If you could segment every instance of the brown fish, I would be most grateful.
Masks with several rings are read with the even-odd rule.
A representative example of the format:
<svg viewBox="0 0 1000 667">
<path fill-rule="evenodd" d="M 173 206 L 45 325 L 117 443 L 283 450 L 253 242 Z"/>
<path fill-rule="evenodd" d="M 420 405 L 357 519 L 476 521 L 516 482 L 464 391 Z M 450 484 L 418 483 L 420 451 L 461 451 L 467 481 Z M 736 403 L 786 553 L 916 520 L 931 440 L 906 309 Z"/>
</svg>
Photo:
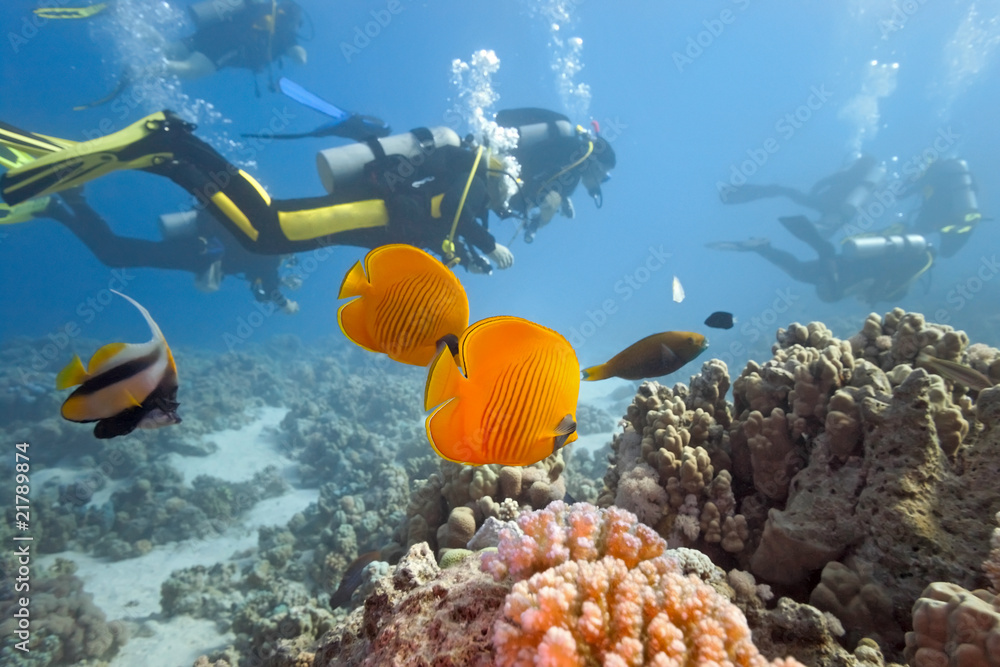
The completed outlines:
<svg viewBox="0 0 1000 667">
<path fill-rule="evenodd" d="M 708 347 L 708 341 L 703 335 L 692 332 L 665 332 L 649 336 L 635 343 L 613 357 L 606 363 L 584 369 L 582 380 L 593 381 L 616 377 L 631 380 L 659 377 L 674 372 L 699 355 Z"/>
<path fill-rule="evenodd" d="M 929 369 L 942 377 L 977 391 L 981 391 L 994 386 L 993 382 L 981 373 L 968 366 L 951 361 L 935 358 L 922 351 L 918 356 L 917 363 Z"/>
</svg>

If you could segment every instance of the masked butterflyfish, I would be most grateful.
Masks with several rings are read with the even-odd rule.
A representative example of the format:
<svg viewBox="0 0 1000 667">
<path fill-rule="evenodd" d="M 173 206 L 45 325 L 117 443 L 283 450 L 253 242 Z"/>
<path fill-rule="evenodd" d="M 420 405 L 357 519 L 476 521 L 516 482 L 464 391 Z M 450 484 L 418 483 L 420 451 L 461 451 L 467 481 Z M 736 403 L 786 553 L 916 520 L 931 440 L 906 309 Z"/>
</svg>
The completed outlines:
<svg viewBox="0 0 1000 667">
<path fill-rule="evenodd" d="M 447 336 L 458 336 L 469 324 L 469 306 L 465 291 L 455 274 L 436 258 L 412 245 L 392 244 L 375 248 L 347 272 L 340 289 L 339 299 L 358 297 L 341 307 L 338 312 L 338 324 L 348 339 L 365 349 L 386 354 L 393 359 L 410 365 L 427 366 L 432 360 L 437 350 L 438 341 Z"/>
<path fill-rule="evenodd" d="M 659 377 L 674 372 L 699 355 L 708 347 L 708 341 L 703 335 L 691 332 L 665 332 L 648 336 L 628 347 L 603 364 L 587 368 L 582 371 L 584 380 L 593 381 L 616 377 L 631 380 Z"/>
<path fill-rule="evenodd" d="M 149 342 L 140 344 L 110 343 L 96 351 L 85 368 L 78 355 L 57 375 L 56 388 L 60 390 L 80 385 L 62 404 L 61 413 L 66 420 L 82 423 L 97 422 L 93 433 L 97 438 L 104 439 L 127 434 L 138 428 L 153 429 L 182 422 L 176 411 L 179 405 L 177 401 L 178 379 L 174 358 L 159 327 L 145 308 L 130 297 L 114 291 L 139 309 L 154 335 Z"/>
<path fill-rule="evenodd" d="M 444 347 L 431 364 L 425 389 L 424 410 L 434 410 L 425 423 L 427 436 L 434 450 L 445 459 L 469 465 L 497 464 L 524 466 L 540 461 L 577 439 L 575 416 L 580 386 L 578 359 L 567 340 L 555 331 L 520 318 L 502 316 L 485 319 L 472 325 L 459 336 L 456 356 Z"/>
</svg>

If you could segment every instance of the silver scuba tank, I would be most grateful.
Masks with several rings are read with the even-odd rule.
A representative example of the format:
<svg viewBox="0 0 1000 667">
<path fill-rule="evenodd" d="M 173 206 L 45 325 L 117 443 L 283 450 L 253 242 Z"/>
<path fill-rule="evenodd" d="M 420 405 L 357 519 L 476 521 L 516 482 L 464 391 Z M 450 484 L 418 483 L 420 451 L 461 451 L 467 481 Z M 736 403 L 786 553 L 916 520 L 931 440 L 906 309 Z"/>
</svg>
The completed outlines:
<svg viewBox="0 0 1000 667">
<path fill-rule="evenodd" d="M 870 196 L 883 180 L 886 174 L 886 169 L 884 163 L 877 163 L 867 172 L 862 182 L 852 190 L 843 203 L 851 212 L 856 211 L 862 207 Z"/>
<path fill-rule="evenodd" d="M 558 136 L 565 137 L 571 137 L 575 135 L 575 128 L 569 121 L 560 119 L 550 123 L 536 123 L 519 126 L 517 128 L 519 137 L 518 142 L 518 148 L 522 149 L 533 144 Z"/>
<path fill-rule="evenodd" d="M 195 210 L 164 214 L 159 217 L 159 224 L 162 238 L 165 240 L 174 240 L 195 235 L 198 231 L 197 218 L 198 212 Z"/>
<path fill-rule="evenodd" d="M 847 239 L 843 245 L 843 255 L 846 259 L 856 261 L 870 259 L 909 256 L 923 256 L 928 250 L 928 242 L 922 235 L 914 234 L 900 235 L 865 237 Z"/>
<path fill-rule="evenodd" d="M 377 158 L 367 143 L 360 142 L 319 151 L 316 156 L 318 172 L 322 183 L 327 192 L 332 194 L 336 191 L 341 191 L 359 183 L 363 176 L 365 166 Z M 413 161 L 414 166 L 419 166 L 425 156 L 436 148 L 447 145 L 458 147 L 462 144 L 459 136 L 451 129 L 445 126 L 428 128 L 433 140 L 431 145 L 424 143 L 412 132 L 377 139 L 386 155 L 399 155 Z"/>
<path fill-rule="evenodd" d="M 975 190 L 975 184 L 965 159 L 950 160 L 946 166 L 945 171 L 947 182 L 946 188 L 950 191 L 951 203 L 951 214 L 955 220 L 964 220 L 966 215 L 978 212 L 978 203 Z"/>
<path fill-rule="evenodd" d="M 230 19 L 246 7 L 246 0 L 204 0 L 188 6 L 189 13 L 195 25 L 199 29 Z"/>
</svg>

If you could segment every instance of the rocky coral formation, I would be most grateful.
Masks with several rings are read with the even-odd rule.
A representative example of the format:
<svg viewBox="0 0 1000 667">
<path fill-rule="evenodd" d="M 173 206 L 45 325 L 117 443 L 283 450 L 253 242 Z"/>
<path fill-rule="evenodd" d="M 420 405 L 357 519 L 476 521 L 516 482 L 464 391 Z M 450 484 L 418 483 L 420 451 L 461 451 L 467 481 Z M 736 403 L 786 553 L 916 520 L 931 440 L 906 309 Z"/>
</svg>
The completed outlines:
<svg viewBox="0 0 1000 667">
<path fill-rule="evenodd" d="M 383 549 L 383 554 L 389 562 L 414 545 L 427 541 L 440 559 L 449 548 L 463 547 L 489 516 L 506 520 L 512 519 L 522 510 L 545 507 L 551 502 L 564 497 L 566 488 L 564 476 L 565 462 L 561 451 L 541 461 L 526 467 L 490 465 L 469 467 L 440 459 L 439 469 L 418 487 L 412 496 L 404 519 L 395 530 L 391 543 Z"/>
<path fill-rule="evenodd" d="M 992 666 L 1000 663 L 1000 598 L 984 590 L 969 591 L 957 585 L 943 582 L 936 582 L 928 585 L 913 607 L 913 631 L 906 634 L 906 656 L 912 667 L 930 667 L 947 664 L 959 667 Z"/>
<path fill-rule="evenodd" d="M 840 618 L 851 646 L 864 634 L 877 638 L 890 657 L 899 656 L 911 606 L 929 581 L 949 581 L 973 588 L 984 584 L 980 571 L 988 529 L 981 519 L 1000 508 L 986 471 L 1000 469 L 1000 388 L 977 392 L 915 366 L 920 353 L 966 365 L 991 375 L 1000 351 L 970 344 L 965 334 L 897 309 L 883 317 L 870 315 L 861 332 L 847 341 L 837 339 L 823 324 L 795 325 L 779 330 L 773 358 L 763 364 L 751 362 L 734 382 L 731 413 L 709 388 L 729 386 L 725 370 L 709 362 L 687 391 L 682 385 L 670 390 L 652 383 L 643 384 L 628 411 L 629 428 L 614 441 L 615 460 L 605 479 L 600 504 L 627 507 L 669 540 L 696 546 L 725 567 L 740 566 L 802 601 L 809 599 Z"/>
<path fill-rule="evenodd" d="M 30 584 L 30 629 L 25 640 L 28 652 L 15 648 L 15 644 L 22 640 L 15 632 L 18 628 L 18 619 L 13 616 L 18 602 L 13 595 L 0 597 L 0 614 L 4 620 L 0 625 L 0 661 L 12 667 L 69 664 L 80 664 L 111 659 L 128 640 L 128 633 L 124 624 L 117 621 L 108 622 L 104 614 L 93 602 L 93 596 L 83 591 L 83 583 L 74 575 L 75 567 L 71 562 L 59 559 L 49 570 L 34 572 Z M 4 575 L 17 570 L 14 559 L 3 564 Z M 11 582 L 13 577 L 4 576 L 3 580 Z"/>
<path fill-rule="evenodd" d="M 692 380 L 691 389 L 679 384 L 671 390 L 655 382 L 643 383 L 626 415 L 627 427 L 613 442 L 614 463 L 605 476 L 605 487 L 598 499 L 598 505 L 622 507 L 637 514 L 643 522 L 654 527 L 673 546 L 693 546 L 740 551 L 746 538 L 745 520 L 735 512 L 735 500 L 731 487 L 729 440 L 730 411 L 724 397 L 730 385 L 726 365 L 718 360 L 710 360 L 703 365 L 701 373 Z"/>
<path fill-rule="evenodd" d="M 352 613 L 345 623 L 323 637 L 318 648 L 302 653 L 279 648 L 285 658 L 276 665 L 352 666 L 411 665 L 417 666 L 448 665 L 488 666 L 493 664 L 492 627 L 510 587 L 493 581 L 490 576 L 479 571 L 477 558 L 466 559 L 447 569 L 440 569 L 426 543 L 412 546 L 389 575 L 379 580 L 363 606 Z"/>
</svg>

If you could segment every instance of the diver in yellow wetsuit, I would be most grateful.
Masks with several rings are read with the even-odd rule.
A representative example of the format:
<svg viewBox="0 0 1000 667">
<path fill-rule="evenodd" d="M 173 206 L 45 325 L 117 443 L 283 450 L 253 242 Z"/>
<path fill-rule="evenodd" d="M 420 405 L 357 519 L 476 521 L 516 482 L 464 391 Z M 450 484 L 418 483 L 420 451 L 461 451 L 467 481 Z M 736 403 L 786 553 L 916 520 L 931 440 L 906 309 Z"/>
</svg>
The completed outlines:
<svg viewBox="0 0 1000 667">
<path fill-rule="evenodd" d="M 513 255 L 495 240 L 485 227 L 489 210 L 486 184 L 487 162 L 480 153 L 461 145 L 452 131 L 446 140 L 437 141 L 433 132 L 425 129 L 345 147 L 323 152 L 333 154 L 325 160 L 328 172 L 343 175 L 339 159 L 353 158 L 351 176 L 330 194 L 304 199 L 274 200 L 254 178 L 226 161 L 218 152 L 192 134 L 194 127 L 168 111 L 153 114 L 114 134 L 81 143 L 35 134 L 0 123 L 0 144 L 31 154 L 37 159 L 7 171 L 0 179 L 0 194 L 10 206 L 72 188 L 122 168 L 164 175 L 192 194 L 249 252 L 271 255 L 294 253 L 329 245 L 350 245 L 372 248 L 390 243 L 408 243 L 435 251 L 446 261 L 458 260 L 470 271 L 488 272 L 491 267 L 484 254 L 500 269 L 512 265 Z M 387 152 L 382 145 L 416 147 L 417 155 Z M 359 150 L 366 156 L 356 159 Z"/>
</svg>

